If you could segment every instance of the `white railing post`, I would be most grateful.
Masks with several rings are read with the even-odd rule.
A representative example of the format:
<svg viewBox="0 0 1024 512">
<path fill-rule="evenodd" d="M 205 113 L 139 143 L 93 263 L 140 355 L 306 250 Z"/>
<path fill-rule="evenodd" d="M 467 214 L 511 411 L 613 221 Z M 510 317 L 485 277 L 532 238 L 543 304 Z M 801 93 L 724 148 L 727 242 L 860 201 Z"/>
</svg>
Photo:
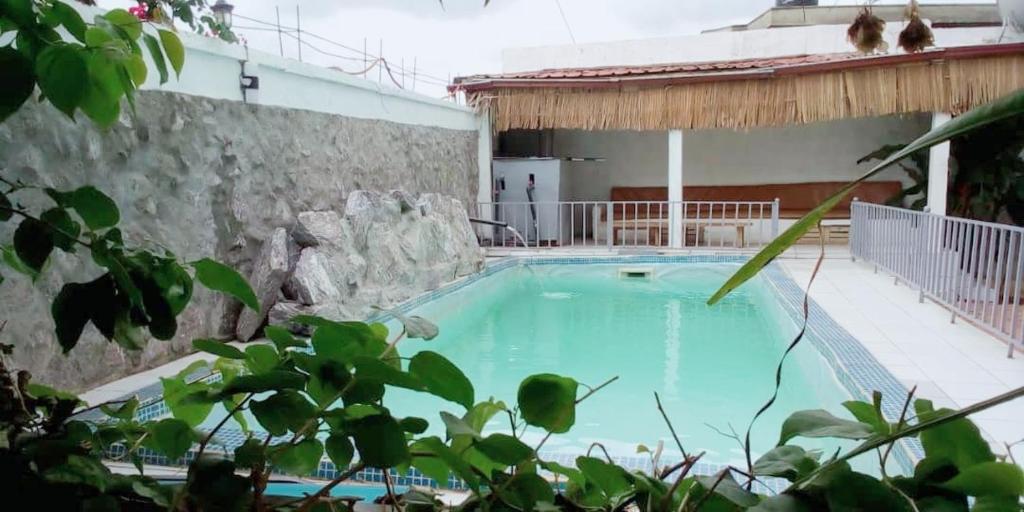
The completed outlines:
<svg viewBox="0 0 1024 512">
<path fill-rule="evenodd" d="M 780 202 L 779 198 L 775 198 L 772 203 L 771 214 L 771 235 L 773 240 L 778 237 L 779 233 L 779 228 Z"/>
<path fill-rule="evenodd" d="M 615 231 L 614 230 L 614 204 L 609 200 L 606 204 L 606 242 L 609 250 L 612 250 L 615 244 L 614 235 Z"/>
</svg>

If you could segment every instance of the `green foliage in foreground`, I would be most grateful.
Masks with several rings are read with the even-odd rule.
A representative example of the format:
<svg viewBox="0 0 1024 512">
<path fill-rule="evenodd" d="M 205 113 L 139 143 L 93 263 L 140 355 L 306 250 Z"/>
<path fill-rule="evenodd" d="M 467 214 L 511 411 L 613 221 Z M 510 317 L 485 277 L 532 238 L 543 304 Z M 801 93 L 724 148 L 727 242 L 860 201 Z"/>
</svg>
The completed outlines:
<svg viewBox="0 0 1024 512">
<path fill-rule="evenodd" d="M 397 344 L 409 333 L 404 330 L 391 338 L 383 325 L 300 317 L 295 320 L 315 329 L 310 339 L 296 339 L 280 328 L 268 328 L 274 343 L 237 348 L 199 339 L 194 345 L 219 357 L 209 363 L 201 362 L 162 382 L 172 418 L 144 422 L 136 420 L 137 399 L 100 406 L 109 418 L 98 423 L 75 419 L 76 399 L 2 372 L 3 408 L 0 421 L 6 435 L 0 453 L 7 489 L 36 489 L 33 500 L 53 510 L 332 510 L 328 491 L 363 468 L 417 470 L 445 484 L 450 475 L 464 482 L 472 494 L 461 510 L 623 510 L 632 506 L 645 511 L 742 510 L 777 511 L 824 510 L 965 510 L 990 511 L 1019 511 L 1024 475 L 1015 463 L 998 460 L 966 414 L 1024 395 L 1023 388 L 963 411 L 936 410 L 928 400 L 908 400 L 904 415 L 893 423 L 882 416 L 880 394 L 871 402 L 844 402 L 850 418 L 839 418 L 821 410 L 794 412 L 781 427 L 779 443 L 746 468 L 726 468 L 714 475 L 694 475 L 691 470 L 704 454 L 687 453 L 683 460 L 664 465 L 652 454 L 653 472 L 629 471 L 603 456 L 598 444 L 568 467 L 544 459 L 542 448 L 549 435 L 569 431 L 581 402 L 600 408 L 600 385 L 579 396 L 582 384 L 569 377 L 546 374 L 530 376 L 521 383 L 514 406 L 492 398 L 478 401 L 472 384 L 456 366 L 439 354 L 424 350 L 409 358 L 401 357 Z M 346 471 L 313 496 L 289 501 L 263 494 L 273 468 L 295 475 L 309 475 L 325 456 Z M 182 485 L 163 485 L 144 475 L 138 452 L 143 447 L 177 460 L 194 448 L 197 454 Z M 416 391 L 445 399 L 451 405 L 434 418 L 407 417 L 385 406 L 388 391 L 397 388 Z M 911 475 L 885 475 L 884 467 L 895 442 L 903 437 L 919 437 L 926 453 Z M 428 488 L 395 495 L 389 486 L 389 500 L 400 508 L 445 509 Z M 827 455 L 799 447 L 800 438 L 836 438 L 860 441 L 851 451 Z M 138 475 L 114 475 L 99 461 L 114 444 L 124 448 L 123 458 L 138 463 Z M 248 434 L 248 439 L 230 454 L 217 447 L 216 433 L 229 423 Z M 860 455 L 878 456 L 884 476 L 879 478 L 852 470 L 849 460 Z M 776 478 L 788 481 L 785 491 L 776 495 L 752 493 L 750 484 Z M 220 403 L 228 412 L 212 431 L 197 430 Z M 185 380 L 203 366 L 221 373 L 220 382 Z M 529 446 L 521 440 L 528 427 L 549 433 L 537 446 Z M 431 422 L 445 425 L 444 438 L 424 434 Z M 508 419 L 504 432 L 484 432 L 483 425 Z M 262 428 L 255 432 L 241 413 L 248 409 Z"/>
<path fill-rule="evenodd" d="M 206 365 L 221 375 L 220 382 L 187 381 L 199 364 L 161 382 L 171 417 L 152 421 L 137 420 L 138 399 L 97 405 L 108 418 L 100 422 L 82 420 L 83 405 L 76 397 L 31 382 L 30 374 L 7 367 L 13 345 L 0 344 L 0 494 L 8 505 L 43 510 L 150 510 L 195 511 L 335 510 L 344 506 L 327 500 L 330 490 L 362 468 L 417 469 L 443 483 L 452 475 L 466 483 L 472 494 L 460 510 L 570 511 L 819 510 L 1021 511 L 1024 477 L 1016 463 L 998 460 L 966 415 L 1024 396 L 1024 387 L 960 411 L 935 410 L 928 401 L 907 397 L 903 415 L 894 422 L 882 416 L 879 394 L 870 402 L 845 402 L 851 418 L 837 418 L 824 411 L 796 411 L 781 427 L 779 444 L 744 468 L 726 468 L 714 475 L 696 475 L 691 471 L 704 454 L 689 454 L 676 438 L 683 460 L 665 465 L 652 453 L 652 473 L 629 471 L 600 456 L 604 449 L 596 444 L 570 468 L 544 459 L 541 450 L 548 437 L 572 430 L 577 407 L 615 379 L 591 388 L 567 376 L 533 375 L 522 382 L 513 407 L 492 398 L 480 401 L 466 376 L 442 355 L 423 350 L 410 358 L 401 358 L 397 343 L 404 338 L 430 340 L 438 330 L 425 319 L 400 317 L 404 330 L 392 338 L 382 325 L 304 317 L 293 319 L 314 329 L 311 339 L 298 339 L 274 325 L 265 330 L 272 343 L 239 349 L 213 340 L 195 340 L 194 347 L 219 357 Z M 70 354 L 88 324 L 128 350 L 139 350 L 149 337 L 166 340 L 177 334 L 177 318 L 191 301 L 194 280 L 254 308 L 260 307 L 248 283 L 231 268 L 211 260 L 183 263 L 168 251 L 127 243 L 118 227 L 120 213 L 112 200 L 91 186 L 61 192 L 5 180 L 0 195 L 0 223 L 17 223 L 11 243 L 2 246 L 5 267 L 37 280 L 55 252 L 87 257 L 97 270 L 87 282 L 66 283 L 50 307 L 59 343 Z M 86 23 L 67 5 L 55 0 L 0 0 L 0 31 L 14 42 L 0 48 L 0 121 L 17 111 L 39 86 L 43 98 L 71 117 L 79 109 L 100 125 L 110 125 L 147 75 L 139 39 L 151 54 L 162 81 L 167 79 L 167 63 L 179 73 L 184 51 L 173 32 L 143 33 L 141 22 L 119 9 Z M 879 164 L 866 178 L 913 152 L 1024 110 L 1024 93 L 1017 93 L 940 127 Z M 314 495 L 291 501 L 264 494 L 272 468 L 296 475 L 310 474 L 325 455 L 341 468 L 350 468 Z M 712 303 L 750 277 L 803 234 L 850 189 L 852 184 L 797 223 L 725 284 Z M 406 417 L 385 407 L 385 394 L 396 387 L 437 396 L 451 404 L 435 418 Z M 139 452 L 144 448 L 177 460 L 194 450 L 196 454 L 182 485 L 164 485 L 145 475 Z M 926 454 L 909 476 L 884 474 L 894 442 L 919 437 Z M 389 481 L 388 501 L 400 509 L 421 511 L 445 508 L 429 490 L 414 490 L 397 497 Z M 809 436 L 860 441 L 851 451 L 828 455 L 802 449 L 795 441 Z M 251 436 L 231 454 L 218 449 L 215 435 L 230 422 Z M 136 467 L 139 474 L 113 475 L 102 459 L 116 445 Z M 852 470 L 850 459 L 876 453 L 884 476 L 878 478 Z M 171 15 L 187 20 L 203 0 L 168 0 Z M 754 484 L 772 477 L 789 482 L 781 494 L 756 494 Z M 40 194 L 49 202 L 40 212 L 21 205 L 22 194 Z M 226 410 L 223 421 L 207 432 L 198 428 L 218 406 Z M 549 433 L 536 447 L 521 441 L 527 426 Z M 242 411 L 248 410 L 271 435 L 253 433 Z M 494 418 L 509 419 L 506 433 L 483 432 Z M 445 438 L 424 435 L 431 422 L 445 426 Z M 76 41 L 62 41 L 56 30 L 66 30 Z"/>
</svg>

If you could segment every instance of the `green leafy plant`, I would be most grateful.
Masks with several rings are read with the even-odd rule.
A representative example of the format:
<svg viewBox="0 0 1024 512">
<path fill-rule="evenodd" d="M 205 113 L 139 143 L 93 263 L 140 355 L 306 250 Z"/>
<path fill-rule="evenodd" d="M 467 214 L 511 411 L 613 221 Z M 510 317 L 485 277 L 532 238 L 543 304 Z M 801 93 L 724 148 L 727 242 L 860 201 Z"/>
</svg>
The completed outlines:
<svg viewBox="0 0 1024 512">
<path fill-rule="evenodd" d="M 193 347 L 217 356 L 161 381 L 170 417 L 143 421 L 135 397 L 88 407 L 75 397 L 35 383 L 27 373 L 9 368 L 10 343 L 0 346 L 0 491 L 10 500 L 24 498 L 40 510 L 334 510 L 348 506 L 329 498 L 332 489 L 368 468 L 383 471 L 388 503 L 400 509 L 431 510 L 447 508 L 429 488 L 396 493 L 390 474 L 414 468 L 444 485 L 454 476 L 470 493 L 460 510 L 576 511 L 815 510 L 1021 510 L 1024 480 L 1018 465 L 996 458 L 967 416 L 1024 395 L 1024 387 L 959 411 L 939 409 L 908 394 L 900 418 L 883 417 L 879 393 L 869 402 L 845 402 L 850 418 L 838 418 L 824 411 L 797 411 L 782 424 L 778 445 L 754 461 L 748 439 L 746 468 L 725 467 L 713 475 L 694 474 L 705 454 L 686 451 L 659 400 L 655 400 L 683 458 L 664 465 L 654 456 L 650 472 L 624 469 L 597 443 L 569 467 L 544 458 L 543 447 L 551 436 L 571 431 L 578 407 L 616 379 L 589 387 L 569 377 L 550 374 L 532 375 L 521 383 L 513 407 L 495 399 L 479 400 L 471 381 L 444 356 L 427 350 L 403 358 L 401 340 L 431 340 L 438 329 L 423 318 L 396 315 L 404 328 L 394 335 L 382 325 L 301 316 L 292 320 L 311 328 L 312 336 L 300 339 L 276 325 L 265 328 L 270 343 L 237 348 L 214 340 L 194 340 Z M 100 277 L 65 284 L 50 306 L 59 342 L 70 357 L 87 323 L 131 351 L 150 338 L 169 338 L 177 332 L 176 317 L 189 305 L 195 280 L 258 310 L 253 289 L 232 268 L 208 259 L 182 263 L 171 252 L 128 243 L 118 228 L 120 213 L 114 201 L 92 186 L 60 191 L 4 179 L 0 202 L 0 223 L 19 222 L 2 254 L 6 267 L 36 280 L 55 252 L 88 256 Z M 139 22 L 112 11 L 88 25 L 66 12 L 57 1 L 0 0 L 0 20 L 15 42 L 0 51 L 6 81 L 0 95 L 0 121 L 18 109 L 38 85 L 47 101 L 70 116 L 80 109 L 102 126 L 114 121 L 121 103 L 140 83 L 138 39 L 156 56 L 160 49 L 177 72 L 175 37 L 147 38 Z M 885 159 L 866 178 L 915 151 L 1021 111 L 1024 95 L 1019 94 L 962 116 Z M 325 455 L 339 468 L 338 475 L 308 497 L 286 498 L 266 495 L 272 470 L 305 476 L 314 471 Z M 810 228 L 852 185 L 800 221 L 729 281 L 713 302 L 746 279 Z M 387 393 L 397 388 L 432 395 L 450 403 L 436 418 L 407 417 L 385 406 Z M 173 485 L 147 477 L 141 454 L 147 451 L 189 463 L 185 481 Z M 926 453 L 910 475 L 887 475 L 886 463 L 897 441 L 918 437 Z M 795 445 L 797 439 L 824 437 L 859 441 L 852 449 L 827 456 Z M 217 435 L 230 423 L 249 436 L 230 452 L 218 447 Z M 878 455 L 881 477 L 856 472 L 848 462 L 871 453 Z M 111 456 L 134 462 L 138 474 L 114 474 L 103 461 Z M 77 44 L 53 38 L 57 26 L 82 37 Z M 546 433 L 534 447 L 523 441 L 527 426 Z M 484 431 L 493 418 L 510 420 L 505 432 Z M 780 493 L 763 492 L 770 479 L 784 482 Z M 21 205 L 26 194 L 37 194 L 38 209 Z M 205 368 L 217 378 L 190 380 L 190 376 Z M 212 428 L 203 428 L 219 406 L 224 412 Z M 164 3 L 190 9 L 199 3 L 190 0 Z M 443 436 L 430 434 L 431 422 L 444 430 Z"/>
<path fill-rule="evenodd" d="M 885 201 L 889 206 L 903 207 L 908 197 L 921 196 L 915 199 L 907 206 L 911 209 L 921 211 L 927 204 L 928 178 L 928 170 L 929 154 L 924 151 L 919 151 L 907 156 L 908 161 L 902 161 L 895 164 L 902 170 L 913 183 L 909 186 L 905 187 L 897 194 Z M 884 160 L 893 154 L 905 148 L 907 144 L 887 144 L 857 160 L 857 165 L 876 160 Z"/>
<path fill-rule="evenodd" d="M 818 225 L 825 215 L 854 190 L 857 185 L 913 154 L 954 138 L 971 132 L 996 122 L 1024 114 L 1024 90 L 1019 90 L 1000 99 L 973 109 L 934 129 L 886 158 L 856 180 L 846 185 L 792 225 L 750 259 L 707 301 L 713 305 L 762 270 L 765 266 L 802 238 L 810 229 Z"/>
<path fill-rule="evenodd" d="M 166 26 L 154 24 L 154 30 L 144 31 L 145 22 L 122 9 L 113 9 L 86 22 L 73 7 L 58 0 L 4 0 L 0 5 L 0 33 L 9 43 L 0 48 L 0 66 L 4 71 L 0 79 L 0 122 L 12 114 L 39 89 L 39 99 L 47 101 L 72 119 L 79 110 L 99 125 L 106 126 L 116 121 L 120 113 L 121 100 L 125 98 L 134 109 L 133 94 L 147 80 L 148 70 L 143 57 L 143 45 L 150 54 L 163 84 L 168 80 L 168 65 L 179 75 L 184 64 L 184 48 L 176 34 Z M 68 34 L 69 38 L 62 37 L 61 30 Z"/>
</svg>

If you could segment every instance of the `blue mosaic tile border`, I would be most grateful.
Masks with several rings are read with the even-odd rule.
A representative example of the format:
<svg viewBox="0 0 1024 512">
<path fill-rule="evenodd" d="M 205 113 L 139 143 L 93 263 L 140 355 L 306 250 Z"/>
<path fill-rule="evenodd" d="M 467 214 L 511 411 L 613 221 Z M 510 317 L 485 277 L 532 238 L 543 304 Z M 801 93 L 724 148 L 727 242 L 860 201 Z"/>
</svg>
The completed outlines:
<svg viewBox="0 0 1024 512">
<path fill-rule="evenodd" d="M 827 362 L 846 391 L 854 398 L 871 402 L 873 390 L 882 392 L 882 411 L 888 420 L 895 422 L 899 419 L 908 391 L 859 341 L 837 323 L 811 298 L 808 302 L 808 321 L 805 339 L 809 340 Z M 761 273 L 779 294 L 780 302 L 793 321 L 800 325 L 803 321 L 804 290 L 776 263 L 772 263 Z M 918 439 L 905 439 L 897 443 L 892 453 L 902 469 L 911 473 L 916 462 L 924 457 L 923 448 Z"/>
<path fill-rule="evenodd" d="M 883 413 L 893 421 L 897 420 L 907 390 L 851 335 L 840 326 L 812 299 L 809 304 L 810 314 L 806 339 L 810 341 L 828 363 L 847 392 L 858 399 L 870 400 L 872 390 L 883 391 Z M 497 273 L 519 266 L 612 264 L 743 263 L 748 257 L 732 254 L 708 254 L 704 255 L 663 255 L 535 257 L 516 256 L 489 263 L 484 270 L 402 303 L 391 310 L 406 314 L 425 304 L 441 298 Z M 779 296 L 781 304 L 792 320 L 798 324 L 803 321 L 802 311 L 803 291 L 776 262 L 762 272 Z M 143 401 L 137 414 L 139 420 L 152 419 L 169 413 L 162 399 L 160 383 L 156 383 L 135 393 Z M 915 461 L 923 457 L 923 451 L 918 440 L 904 440 L 892 454 L 904 470 L 911 471 Z M 390 470 L 395 485 L 437 487 L 438 483 L 413 468 L 404 474 Z M 218 433 L 217 442 L 227 454 L 246 440 L 246 435 L 239 429 L 225 428 Z M 171 466 L 186 465 L 195 455 L 193 451 L 175 462 L 148 450 L 140 450 L 144 463 Z M 615 462 L 629 469 L 650 470 L 650 460 L 638 457 L 619 457 Z M 313 476 L 320 479 L 332 479 L 341 474 L 331 461 L 324 459 Z M 356 474 L 352 480 L 372 483 L 383 482 L 383 471 L 368 469 Z M 724 466 L 700 461 L 693 470 L 694 474 L 713 475 Z M 574 455 L 541 452 L 543 458 L 569 465 L 574 463 Z M 368 317 L 368 322 L 386 322 L 394 318 L 390 312 L 381 312 Z M 768 480 L 763 490 L 779 491 L 787 482 Z M 189 379 L 216 379 L 220 376 L 200 372 Z M 447 488 L 464 489 L 463 482 L 450 478 Z M 115 447 L 110 454 L 113 459 L 123 455 L 123 448 Z"/>
</svg>

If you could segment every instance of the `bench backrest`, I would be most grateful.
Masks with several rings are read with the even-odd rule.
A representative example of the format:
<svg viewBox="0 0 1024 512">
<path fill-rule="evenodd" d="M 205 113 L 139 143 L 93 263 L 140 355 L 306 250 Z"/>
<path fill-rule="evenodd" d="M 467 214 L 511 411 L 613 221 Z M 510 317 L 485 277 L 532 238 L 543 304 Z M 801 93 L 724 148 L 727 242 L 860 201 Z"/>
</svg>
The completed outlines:
<svg viewBox="0 0 1024 512">
<path fill-rule="evenodd" d="M 684 186 L 684 201 L 733 201 L 770 202 L 777 198 L 780 200 L 780 218 L 799 218 L 811 210 L 845 185 L 847 182 L 813 182 L 807 183 L 750 185 L 701 186 Z M 902 190 L 902 184 L 897 181 L 870 181 L 858 185 L 854 191 L 840 202 L 827 217 L 834 218 L 848 218 L 850 214 L 850 205 L 854 196 L 865 202 L 876 203 L 884 203 Z M 668 201 L 668 187 L 612 187 L 610 201 Z M 615 209 L 615 218 L 634 218 L 633 207 L 617 205 Z M 646 208 L 642 205 L 635 215 L 640 218 L 646 217 Z M 657 209 L 652 207 L 651 217 L 658 217 Z"/>
</svg>

